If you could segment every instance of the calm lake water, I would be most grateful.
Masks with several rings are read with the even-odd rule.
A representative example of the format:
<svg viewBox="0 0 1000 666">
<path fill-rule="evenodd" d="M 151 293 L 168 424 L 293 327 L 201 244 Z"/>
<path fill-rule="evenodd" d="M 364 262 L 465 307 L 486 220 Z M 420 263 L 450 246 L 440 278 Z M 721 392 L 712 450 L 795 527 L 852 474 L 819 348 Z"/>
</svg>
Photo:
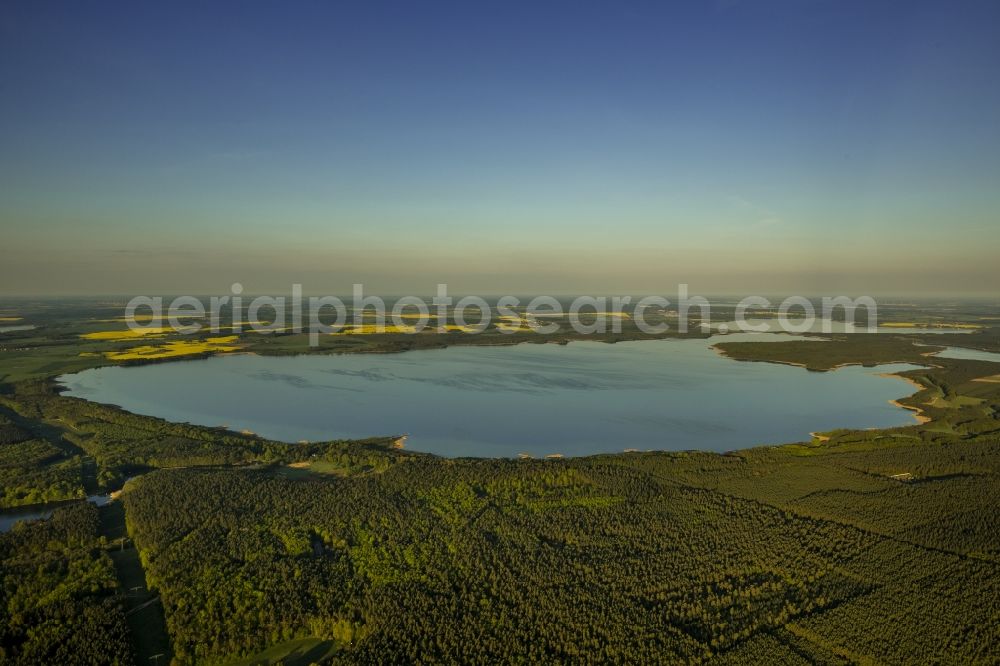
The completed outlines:
<svg viewBox="0 0 1000 666">
<path fill-rule="evenodd" d="M 965 348 L 953 347 L 946 347 L 945 349 L 934 355 L 939 357 L 968 360 L 974 360 L 991 361 L 1000 363 L 1000 353 Z"/>
<path fill-rule="evenodd" d="M 72 501 L 58 502 L 8 509 L 0 511 L 0 533 L 10 531 L 16 523 L 26 520 L 48 519 L 56 508 L 70 504 Z M 99 506 L 103 506 L 110 501 L 110 494 L 88 496 L 86 500 Z"/>
<path fill-rule="evenodd" d="M 279 357 L 239 355 L 135 367 L 104 367 L 61 377 L 69 395 L 123 407 L 130 411 L 181 422 L 249 430 L 267 437 L 291 442 L 408 434 L 407 448 L 449 456 L 514 457 L 520 453 L 580 455 L 636 449 L 718 451 L 808 439 L 810 432 L 842 427 L 865 428 L 914 424 L 911 413 L 888 403 L 913 392 L 912 386 L 898 379 L 877 374 L 913 368 L 899 363 L 872 368 L 849 367 L 823 374 L 778 364 L 739 362 L 724 358 L 709 348 L 712 341 L 744 339 L 732 334 L 724 338 L 617 343 L 575 342 L 569 345 L 534 344 L 500 347 L 457 347 L 392 354 Z M 788 340 L 790 336 L 771 335 L 749 339 Z"/>
</svg>

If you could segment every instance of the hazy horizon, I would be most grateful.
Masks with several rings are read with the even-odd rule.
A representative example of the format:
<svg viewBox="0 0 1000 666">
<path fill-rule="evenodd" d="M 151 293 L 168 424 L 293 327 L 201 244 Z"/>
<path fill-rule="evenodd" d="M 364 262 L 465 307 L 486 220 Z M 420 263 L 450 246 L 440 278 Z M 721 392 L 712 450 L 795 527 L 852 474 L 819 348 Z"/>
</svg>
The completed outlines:
<svg viewBox="0 0 1000 666">
<path fill-rule="evenodd" d="M 1000 286 L 997 240 L 1000 184 L 1000 9 L 995 3 L 722 3 L 551 5 L 530 8 L 501 5 L 317 5 L 291 12 L 274 5 L 214 5 L 175 11 L 169 6 L 9 3 L 0 9 L 0 204 L 0 295 L 223 293 L 237 280 L 253 293 L 283 293 L 296 282 L 309 293 L 343 293 L 359 282 L 372 294 L 430 293 L 443 282 L 455 293 L 670 293 L 683 281 L 696 293 L 754 293 L 990 295 Z"/>
</svg>

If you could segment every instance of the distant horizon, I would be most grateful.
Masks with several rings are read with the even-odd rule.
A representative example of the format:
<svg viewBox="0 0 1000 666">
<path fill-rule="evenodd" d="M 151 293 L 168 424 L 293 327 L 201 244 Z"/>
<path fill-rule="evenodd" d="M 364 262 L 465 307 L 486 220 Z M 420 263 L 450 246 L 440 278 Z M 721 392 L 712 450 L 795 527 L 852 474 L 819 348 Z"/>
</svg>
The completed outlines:
<svg viewBox="0 0 1000 666">
<path fill-rule="evenodd" d="M 652 292 L 684 280 L 698 291 L 799 292 L 830 294 L 987 294 L 1000 291 L 1000 85 L 1000 3 L 978 2 L 774 2 L 590 3 L 523 5 L 303 3 L 293 10 L 269 3 L 178 5 L 7 3 L 0 8 L 0 158 L 0 294 L 80 294 L 220 291 L 236 280 L 261 293 L 299 281 L 316 293 L 361 281 L 375 292 L 408 292 L 446 282 L 461 292 L 588 293 Z"/>
<path fill-rule="evenodd" d="M 839 292 L 823 293 L 800 293 L 792 291 L 736 292 L 700 292 L 693 289 L 689 295 L 704 297 L 708 299 L 740 299 L 751 295 L 774 299 L 779 299 L 794 295 L 813 300 L 828 297 L 846 296 L 852 298 L 867 296 L 880 300 L 887 299 L 886 305 L 905 305 L 905 303 L 893 303 L 892 299 L 939 302 L 945 300 L 1000 302 L 1000 295 L 995 292 L 937 293 L 843 293 Z M 69 299 L 90 300 L 107 298 L 127 299 L 140 295 L 144 296 L 169 298 L 181 296 L 192 296 L 196 298 L 207 298 L 227 295 L 229 291 L 222 290 L 215 292 L 178 292 L 164 291 L 101 293 L 84 293 L 0 294 L 0 299 L 19 300 L 50 300 Z M 661 295 L 669 298 L 672 292 L 666 290 L 598 291 L 584 291 L 559 293 L 515 291 L 488 293 L 457 291 L 449 294 L 457 299 L 466 296 L 478 296 L 489 300 L 508 295 L 527 298 L 544 295 L 560 299 L 570 299 L 582 296 L 606 297 L 619 296 L 630 296 L 635 297 Z M 435 295 L 432 291 L 422 292 L 378 292 L 366 291 L 365 294 L 390 299 L 412 296 L 430 299 Z M 279 290 L 263 291 L 247 291 L 242 292 L 244 299 L 260 296 L 290 297 L 292 292 Z M 302 297 L 331 296 L 346 299 L 351 297 L 350 291 L 325 291 L 302 291 Z M 3 304 L 0 300 L 0 310 Z"/>
</svg>

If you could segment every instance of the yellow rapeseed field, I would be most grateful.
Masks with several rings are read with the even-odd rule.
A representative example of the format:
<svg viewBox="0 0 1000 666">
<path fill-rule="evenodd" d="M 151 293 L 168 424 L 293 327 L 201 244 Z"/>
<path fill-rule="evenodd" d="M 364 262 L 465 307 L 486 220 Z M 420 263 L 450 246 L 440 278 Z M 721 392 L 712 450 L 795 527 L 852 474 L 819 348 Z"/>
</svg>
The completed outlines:
<svg viewBox="0 0 1000 666">
<path fill-rule="evenodd" d="M 168 342 L 162 345 L 143 345 L 120 351 L 110 351 L 104 353 L 107 359 L 117 361 L 143 359 L 156 359 L 187 356 L 206 353 L 229 352 L 239 350 L 239 346 L 233 344 L 239 337 L 231 336 L 208 338 L 201 340 L 185 340 Z"/>
<path fill-rule="evenodd" d="M 151 336 L 161 335 L 173 331 L 172 327 L 150 327 L 136 330 L 131 329 L 110 331 L 101 331 L 83 334 L 79 337 L 89 340 L 116 341 L 121 341 Z"/>
<path fill-rule="evenodd" d="M 361 325 L 347 325 L 342 330 L 331 333 L 331 335 L 365 335 L 399 333 L 414 334 L 418 332 L 416 326 L 406 325 L 398 325 L 386 324 L 380 332 L 376 324 L 363 324 Z M 444 330 L 448 332 L 456 331 L 467 332 L 473 332 L 479 329 L 473 325 L 462 326 L 454 324 L 448 324 L 443 326 Z M 437 325 L 429 325 L 422 329 L 424 332 L 433 333 L 439 332 L 442 327 Z"/>
<path fill-rule="evenodd" d="M 967 329 L 979 329 L 984 327 L 978 324 L 962 323 L 943 323 L 935 322 L 931 323 L 911 322 L 884 322 L 879 324 L 880 327 L 895 328 L 944 328 Z"/>
</svg>

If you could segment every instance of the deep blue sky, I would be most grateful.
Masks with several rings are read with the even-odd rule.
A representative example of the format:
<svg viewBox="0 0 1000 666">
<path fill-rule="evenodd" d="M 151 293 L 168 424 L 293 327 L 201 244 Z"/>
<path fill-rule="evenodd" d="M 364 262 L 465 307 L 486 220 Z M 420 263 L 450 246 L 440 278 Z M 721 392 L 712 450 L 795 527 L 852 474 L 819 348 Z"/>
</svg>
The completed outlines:
<svg viewBox="0 0 1000 666">
<path fill-rule="evenodd" d="M 996 292 L 1000 284 L 1000 3 L 996 2 L 867 2 L 513 3 L 95 3 L 5 2 L 0 10 L 0 291 L 8 293 L 96 291 L 220 291 L 239 280 L 253 290 L 277 290 L 297 280 L 313 291 L 334 291 L 360 280 L 380 291 L 428 291 L 441 280 L 461 291 L 665 291 L 681 280 L 702 291 Z"/>
</svg>

